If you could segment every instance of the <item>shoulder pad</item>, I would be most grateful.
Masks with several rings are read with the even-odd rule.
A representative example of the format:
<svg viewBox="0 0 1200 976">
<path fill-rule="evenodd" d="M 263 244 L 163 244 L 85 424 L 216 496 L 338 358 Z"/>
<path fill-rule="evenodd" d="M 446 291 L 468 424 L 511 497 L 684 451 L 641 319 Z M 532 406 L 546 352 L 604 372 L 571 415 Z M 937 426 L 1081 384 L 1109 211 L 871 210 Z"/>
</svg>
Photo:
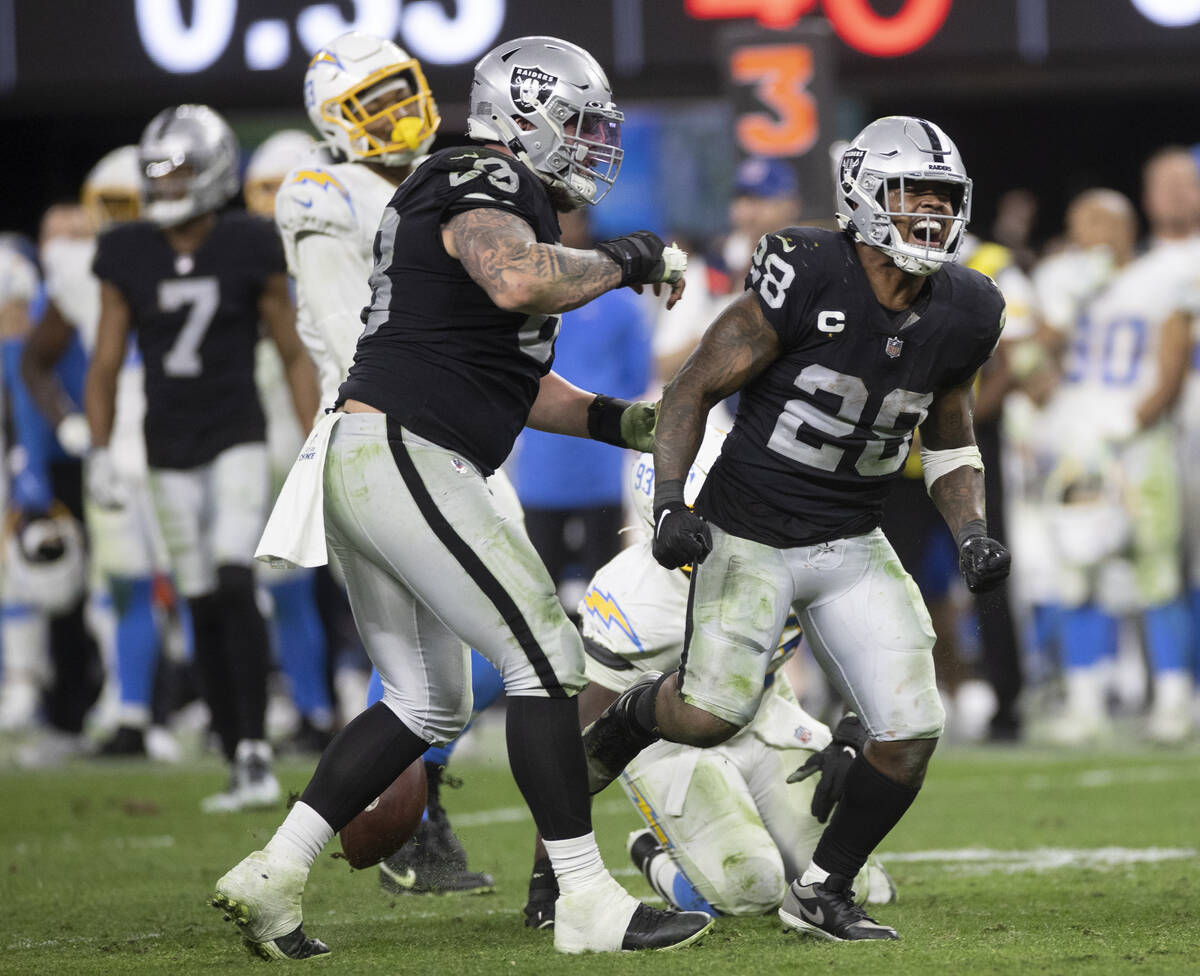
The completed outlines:
<svg viewBox="0 0 1200 976">
<path fill-rule="evenodd" d="M 330 169 L 317 166 L 302 166 L 290 172 L 284 180 L 276 196 L 275 212 L 276 223 L 284 237 L 293 237 L 304 230 L 336 235 L 357 232 L 358 220 L 353 199 L 346 182 Z"/>
</svg>

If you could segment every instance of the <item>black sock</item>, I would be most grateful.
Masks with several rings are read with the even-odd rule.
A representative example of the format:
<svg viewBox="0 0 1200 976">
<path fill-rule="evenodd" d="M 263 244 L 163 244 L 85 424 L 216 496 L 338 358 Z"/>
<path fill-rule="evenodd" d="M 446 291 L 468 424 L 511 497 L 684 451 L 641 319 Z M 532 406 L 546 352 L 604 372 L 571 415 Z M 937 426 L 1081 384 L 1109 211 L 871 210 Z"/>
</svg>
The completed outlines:
<svg viewBox="0 0 1200 976">
<path fill-rule="evenodd" d="M 265 623 L 257 604 L 252 570 L 247 566 L 223 565 L 218 568 L 218 596 L 221 611 L 222 645 L 233 684 L 237 739 L 261 740 L 265 738 L 265 719 L 269 657 L 269 639 Z"/>
<path fill-rule="evenodd" d="M 377 702 L 354 719 L 337 734 L 325 750 L 312 777 L 300 798 L 326 820 L 336 833 L 383 792 L 415 760 L 429 748 L 429 744 L 417 736 L 382 702 Z"/>
<path fill-rule="evenodd" d="M 228 761 L 233 762 L 238 738 L 236 696 L 226 654 L 224 650 L 220 600 L 216 593 L 186 599 L 190 612 L 193 636 L 193 669 L 202 697 L 210 711 L 211 726 L 220 739 L 223 753 Z"/>
<path fill-rule="evenodd" d="M 647 745 L 661 738 L 658 727 L 656 713 L 656 705 L 658 693 L 661 686 L 674 672 L 667 672 L 659 677 L 652 685 L 638 690 L 630 699 L 626 708 L 626 713 L 632 730 L 648 739 Z"/>
<path fill-rule="evenodd" d="M 917 796 L 918 789 L 903 786 L 884 776 L 861 753 L 852 764 L 847 774 L 844 792 L 812 856 L 812 862 L 830 873 L 850 881 L 858 874 L 872 852 L 902 817 Z"/>
<path fill-rule="evenodd" d="M 507 699 L 506 737 L 510 768 L 543 839 L 560 840 L 581 836 L 592 831 L 586 762 L 580 737 L 577 699 L 512 696 Z"/>
</svg>

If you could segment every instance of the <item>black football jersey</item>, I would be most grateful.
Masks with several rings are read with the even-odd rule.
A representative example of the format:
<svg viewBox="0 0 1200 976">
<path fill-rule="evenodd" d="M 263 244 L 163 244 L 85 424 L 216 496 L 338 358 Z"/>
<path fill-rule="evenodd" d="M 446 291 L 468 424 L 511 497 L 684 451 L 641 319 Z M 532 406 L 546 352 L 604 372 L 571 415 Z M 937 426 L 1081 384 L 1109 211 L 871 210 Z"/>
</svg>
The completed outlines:
<svg viewBox="0 0 1200 976">
<path fill-rule="evenodd" d="M 219 213 L 215 229 L 194 254 L 182 257 L 172 249 L 160 227 L 144 221 L 116 225 L 101 236 L 93 263 L 94 274 L 118 288 L 129 305 L 131 325 L 143 360 L 146 403 L 144 430 L 149 466 L 183 470 L 207 463 L 226 448 L 265 438 L 265 422 L 254 379 L 255 347 L 260 335 L 258 304 L 269 275 L 286 272 L 282 245 L 272 222 L 236 210 Z"/>
<path fill-rule="evenodd" d="M 994 350 L 1003 325 L 1004 300 L 990 278 L 952 263 L 932 274 L 913 308 L 896 314 L 878 304 L 850 237 L 842 233 L 811 228 L 788 228 L 763 238 L 756 249 L 745 286 L 755 293 L 765 318 L 780 336 L 781 356 L 741 391 L 735 424 L 697 499 L 697 511 L 730 533 L 781 548 L 808 545 L 870 531 L 880 523 L 889 481 L 900 474 L 915 430 L 939 392 L 968 381 Z"/>
<path fill-rule="evenodd" d="M 442 225 L 455 214 L 474 208 L 494 208 L 517 215 L 532 227 L 539 242 L 556 243 L 561 235 L 556 216 L 541 178 L 511 156 L 478 146 L 443 150 L 426 159 L 398 189 L 385 211 L 375 241 L 371 304 L 363 310 L 364 329 L 348 377 L 340 388 L 339 402 L 353 398 L 379 409 L 422 437 L 461 454 L 490 474 L 507 457 L 536 397 L 540 380 L 551 368 L 560 317 L 506 311 L 496 306 L 460 263 L 445 252 L 441 237 Z"/>
</svg>

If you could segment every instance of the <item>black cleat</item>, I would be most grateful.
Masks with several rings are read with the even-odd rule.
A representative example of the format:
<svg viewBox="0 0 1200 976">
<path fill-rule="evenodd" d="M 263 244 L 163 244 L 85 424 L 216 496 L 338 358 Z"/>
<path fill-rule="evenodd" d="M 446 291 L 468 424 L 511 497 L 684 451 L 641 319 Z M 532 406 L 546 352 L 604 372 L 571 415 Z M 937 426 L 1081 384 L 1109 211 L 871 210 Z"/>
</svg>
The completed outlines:
<svg viewBox="0 0 1200 976">
<path fill-rule="evenodd" d="M 143 729 L 127 725 L 119 725 L 111 736 L 100 744 L 94 755 L 102 757 L 138 757 L 145 758 L 147 754 Z"/>
<path fill-rule="evenodd" d="M 416 834 L 398 851 L 380 864 L 379 877 L 380 886 L 387 892 L 395 894 L 481 894 L 493 891 L 495 883 L 491 874 L 466 870 L 452 851 L 446 849 L 440 841 L 437 827 L 430 818 L 421 822 Z"/>
<path fill-rule="evenodd" d="M 785 928 L 831 941 L 883 940 L 898 940 L 899 936 L 893 928 L 879 924 L 854 902 L 854 892 L 849 886 L 848 880 L 831 875 L 825 882 L 802 886 L 798 880 L 791 884 L 779 910 L 779 916 Z"/>
<path fill-rule="evenodd" d="M 661 910 L 640 903 L 628 925 L 621 947 L 625 951 L 650 949 L 662 950 L 683 948 L 696 943 L 713 927 L 714 919 L 705 912 Z"/>
<path fill-rule="evenodd" d="M 302 960 L 330 953 L 328 946 L 320 940 L 306 936 L 299 926 L 295 930 L 270 942 L 256 942 L 247 938 L 243 938 L 243 945 L 251 954 L 268 961 L 283 959 Z"/>
<path fill-rule="evenodd" d="M 526 927 L 540 930 L 553 928 L 555 919 L 555 907 L 559 892 L 557 881 L 550 861 L 547 857 L 538 860 L 535 864 L 530 878 L 527 904 L 523 908 Z"/>
<path fill-rule="evenodd" d="M 594 795 L 610 784 L 639 752 L 659 738 L 658 733 L 648 734 L 633 725 L 628 713 L 631 703 L 663 675 L 657 671 L 647 671 L 603 711 L 582 733 L 587 765 L 590 793 Z"/>
</svg>

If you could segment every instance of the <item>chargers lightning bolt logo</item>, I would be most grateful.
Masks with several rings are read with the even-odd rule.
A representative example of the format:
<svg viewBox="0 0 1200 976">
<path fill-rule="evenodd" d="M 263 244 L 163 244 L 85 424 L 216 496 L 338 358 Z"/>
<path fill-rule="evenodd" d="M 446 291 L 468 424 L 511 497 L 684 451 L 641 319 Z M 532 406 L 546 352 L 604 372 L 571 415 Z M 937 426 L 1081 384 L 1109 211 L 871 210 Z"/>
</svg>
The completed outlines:
<svg viewBox="0 0 1200 976">
<path fill-rule="evenodd" d="M 644 651 L 642 643 L 620 606 L 611 596 L 594 587 L 587 591 L 584 598 L 584 604 L 586 611 L 600 621 L 607 631 L 614 626 L 627 636 L 639 652 Z"/>
<path fill-rule="evenodd" d="M 332 188 L 340 194 L 352 211 L 354 209 L 350 194 L 339 180 L 330 173 L 317 169 L 303 169 L 296 172 L 291 181 L 292 184 L 313 184 L 324 190 Z M 312 206 L 310 201 L 306 206 Z"/>
</svg>

